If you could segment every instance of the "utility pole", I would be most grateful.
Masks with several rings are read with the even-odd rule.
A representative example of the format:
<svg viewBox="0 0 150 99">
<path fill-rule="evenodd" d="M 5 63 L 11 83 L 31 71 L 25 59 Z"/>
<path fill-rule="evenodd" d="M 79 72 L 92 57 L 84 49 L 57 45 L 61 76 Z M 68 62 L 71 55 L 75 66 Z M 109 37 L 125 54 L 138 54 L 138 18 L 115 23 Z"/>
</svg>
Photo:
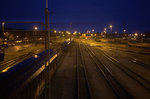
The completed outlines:
<svg viewBox="0 0 150 99">
<path fill-rule="evenodd" d="M 5 40 L 4 38 L 5 26 L 5 22 L 2 22 L 2 28 L 3 40 L 3 45 Z M 3 47 L 3 53 L 5 56 L 5 47 Z"/>
<path fill-rule="evenodd" d="M 45 56 L 46 60 L 45 58 L 46 61 L 45 66 L 48 66 L 48 71 L 47 69 L 48 76 L 48 80 L 47 78 L 48 82 L 49 83 L 47 83 L 49 87 L 48 88 L 48 94 L 49 92 L 48 97 L 50 99 L 51 97 L 51 87 L 50 74 L 50 66 L 49 65 L 50 61 L 49 63 L 50 57 L 50 29 L 49 16 L 50 13 L 48 9 L 48 0 L 46 0 L 45 16 L 45 31 L 46 29 L 45 34 L 46 32 L 45 37 L 45 48 L 46 54 L 45 52 L 46 56 L 45 54 L 46 58 Z"/>
<path fill-rule="evenodd" d="M 45 28 L 46 32 L 45 39 L 46 43 L 45 41 L 45 48 L 47 56 L 47 61 L 49 61 L 50 57 L 50 28 L 49 17 L 49 13 L 50 15 L 48 8 L 48 0 L 46 0 L 46 4 L 45 13 Z"/>
<path fill-rule="evenodd" d="M 70 41 L 71 43 L 72 35 L 72 31 L 71 33 L 72 27 L 72 23 L 70 23 Z"/>
</svg>

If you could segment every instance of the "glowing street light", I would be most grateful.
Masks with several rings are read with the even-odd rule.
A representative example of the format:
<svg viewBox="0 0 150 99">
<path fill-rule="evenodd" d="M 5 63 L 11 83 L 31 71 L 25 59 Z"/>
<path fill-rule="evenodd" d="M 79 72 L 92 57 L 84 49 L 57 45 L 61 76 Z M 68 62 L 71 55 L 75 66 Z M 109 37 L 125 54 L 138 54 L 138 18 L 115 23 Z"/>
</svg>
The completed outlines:
<svg viewBox="0 0 150 99">
<path fill-rule="evenodd" d="M 112 25 L 108 26 L 112 29 Z"/>
<path fill-rule="evenodd" d="M 123 32 L 126 33 L 126 30 L 124 28 Z"/>
<path fill-rule="evenodd" d="M 55 33 L 58 31 L 54 30 L 54 34 Z"/>
<path fill-rule="evenodd" d="M 93 30 L 92 28 L 92 32 L 95 32 L 94 28 Z"/>
<path fill-rule="evenodd" d="M 112 32 L 112 30 L 113 26 L 111 25 L 109 26 L 111 30 L 111 34 Z"/>
<path fill-rule="evenodd" d="M 107 31 L 107 28 L 104 28 L 104 32 L 106 35 Z"/>
<path fill-rule="evenodd" d="M 4 30 L 5 22 L 2 22 L 2 31 L 4 34 Z"/>
<path fill-rule="evenodd" d="M 133 34 L 136 36 L 138 36 L 138 33 Z"/>
<path fill-rule="evenodd" d="M 34 30 L 38 30 L 38 27 L 34 27 Z"/>
<path fill-rule="evenodd" d="M 72 34 L 75 35 L 77 34 L 77 31 L 76 31 Z"/>
</svg>

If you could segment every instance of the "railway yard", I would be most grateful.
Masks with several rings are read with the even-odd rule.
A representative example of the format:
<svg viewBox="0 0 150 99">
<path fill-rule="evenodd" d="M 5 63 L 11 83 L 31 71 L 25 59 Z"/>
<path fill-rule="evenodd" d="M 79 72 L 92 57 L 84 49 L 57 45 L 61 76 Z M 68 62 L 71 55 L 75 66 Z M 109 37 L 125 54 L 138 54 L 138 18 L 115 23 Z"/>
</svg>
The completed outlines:
<svg viewBox="0 0 150 99">
<path fill-rule="evenodd" d="M 124 99 L 128 99 L 132 98 L 137 99 L 148 99 L 150 96 L 150 61 L 149 63 L 150 55 L 150 51 L 147 49 L 131 47 L 125 46 L 127 45 L 109 43 L 97 42 L 93 40 L 78 39 L 74 39 L 71 43 L 67 43 L 68 45 L 67 50 L 60 51 L 60 47 L 54 47 L 53 50 L 58 56 L 55 61 L 51 63 L 49 67 L 51 67 L 46 69 L 47 70 L 42 69 L 47 67 L 38 67 L 44 62 L 42 56 L 38 60 L 33 61 L 32 55 L 33 56 L 42 51 L 42 49 L 39 50 L 40 47 L 34 51 L 32 50 L 27 54 L 21 55 L 13 59 L 7 61 L 1 64 L 1 77 L 3 77 L 3 71 L 4 75 L 8 75 L 7 80 L 6 78 L 7 83 L 0 84 L 3 86 L 3 84 L 9 85 L 8 88 L 4 86 L 4 89 L 8 92 L 9 87 L 13 92 L 13 88 L 16 90 L 13 85 L 15 85 L 19 87 L 18 83 L 22 83 L 26 82 L 25 78 L 30 79 L 30 74 L 37 69 L 38 73 L 37 77 L 32 78 L 30 82 L 21 89 L 16 89 L 22 91 L 12 93 L 10 90 L 11 95 L 16 99 L 25 99 L 29 98 L 33 99 L 115 99 L 119 98 Z M 22 63 L 26 64 L 32 61 L 32 64 L 26 65 L 21 69 L 20 66 L 22 65 L 16 65 L 18 69 L 10 69 L 16 64 L 17 64 L 29 58 L 29 60 Z M 2 67 L 5 68 L 7 69 L 2 69 Z M 35 72 L 33 75 L 37 74 Z M 9 84 L 10 80 L 12 82 Z M 3 95 L 7 93 L 5 93 L 5 91 Z"/>
<path fill-rule="evenodd" d="M 146 49 L 133 48 L 126 48 L 126 49 L 119 45 L 115 46 L 112 44 L 106 46 L 105 47 L 103 43 L 99 43 L 89 40 L 75 40 L 75 42 L 70 45 L 70 49 L 66 52 L 61 60 L 61 62 L 58 66 L 58 68 L 55 73 L 51 80 L 50 85 L 49 91 L 46 92 L 45 97 L 47 97 L 47 95 L 52 99 L 107 99 L 117 99 L 115 98 L 128 99 L 132 98 L 139 99 L 148 99 L 149 96 L 150 98 L 150 63 L 145 58 L 149 58 L 148 50 Z M 138 51 L 139 52 L 134 52 L 134 50 L 132 49 L 137 49 Z"/>
</svg>

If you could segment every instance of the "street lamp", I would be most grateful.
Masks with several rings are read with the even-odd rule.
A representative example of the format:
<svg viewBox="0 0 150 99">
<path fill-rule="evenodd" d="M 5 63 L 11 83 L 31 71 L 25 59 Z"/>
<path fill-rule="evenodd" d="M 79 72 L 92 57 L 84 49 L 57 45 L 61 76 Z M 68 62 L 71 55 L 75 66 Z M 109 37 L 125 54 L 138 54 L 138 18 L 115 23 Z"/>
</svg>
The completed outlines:
<svg viewBox="0 0 150 99">
<path fill-rule="evenodd" d="M 2 22 L 2 28 L 4 34 L 4 30 L 5 22 Z"/>
<path fill-rule="evenodd" d="M 58 31 L 54 30 L 54 34 L 55 33 Z"/>
<path fill-rule="evenodd" d="M 34 27 L 35 32 L 34 36 L 35 40 L 35 45 L 37 42 L 36 43 L 37 40 L 37 33 L 38 27 Z"/>
<path fill-rule="evenodd" d="M 104 32 L 106 35 L 107 31 L 107 28 L 104 28 Z"/>
<path fill-rule="evenodd" d="M 110 25 L 109 27 L 111 31 L 110 36 L 112 36 L 112 27 L 114 26 Z"/>
<path fill-rule="evenodd" d="M 93 28 L 92 30 L 93 34 L 95 31 Z"/>
<path fill-rule="evenodd" d="M 111 30 L 111 34 L 112 32 L 112 30 L 113 26 L 111 25 L 109 26 Z"/>
<path fill-rule="evenodd" d="M 126 30 L 124 28 L 123 32 L 126 33 Z"/>
<path fill-rule="evenodd" d="M 38 30 L 38 27 L 34 27 L 35 30 Z"/>
<path fill-rule="evenodd" d="M 138 33 L 133 34 L 136 36 L 138 36 Z"/>
<path fill-rule="evenodd" d="M 4 36 L 4 30 L 5 22 L 2 22 L 2 32 Z M 3 54 L 5 54 L 5 46 L 3 49 Z M 3 36 L 3 43 L 4 45 L 4 41 L 5 41 Z"/>
</svg>

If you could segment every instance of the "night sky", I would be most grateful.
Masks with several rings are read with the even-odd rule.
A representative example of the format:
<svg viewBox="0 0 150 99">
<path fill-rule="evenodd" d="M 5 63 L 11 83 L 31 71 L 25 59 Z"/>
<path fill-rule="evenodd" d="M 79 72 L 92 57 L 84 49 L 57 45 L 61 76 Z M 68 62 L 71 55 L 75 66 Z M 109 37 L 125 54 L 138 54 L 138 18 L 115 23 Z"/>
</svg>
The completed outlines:
<svg viewBox="0 0 150 99">
<path fill-rule="evenodd" d="M 50 18 L 51 28 L 59 30 L 70 30 L 74 31 L 74 30 L 82 32 L 85 31 L 89 30 L 94 29 L 98 32 L 102 32 L 104 27 L 108 27 L 111 23 L 113 26 L 113 32 L 117 31 L 121 32 L 123 27 L 125 27 L 126 28 L 128 32 L 145 32 L 150 31 L 150 0 L 49 0 L 49 9 L 51 13 Z M 1 1 L 0 12 L 0 21 L 44 21 L 44 17 L 45 1 L 43 0 L 3 0 Z M 70 26 L 71 22 L 72 24 L 70 28 Z"/>
</svg>

